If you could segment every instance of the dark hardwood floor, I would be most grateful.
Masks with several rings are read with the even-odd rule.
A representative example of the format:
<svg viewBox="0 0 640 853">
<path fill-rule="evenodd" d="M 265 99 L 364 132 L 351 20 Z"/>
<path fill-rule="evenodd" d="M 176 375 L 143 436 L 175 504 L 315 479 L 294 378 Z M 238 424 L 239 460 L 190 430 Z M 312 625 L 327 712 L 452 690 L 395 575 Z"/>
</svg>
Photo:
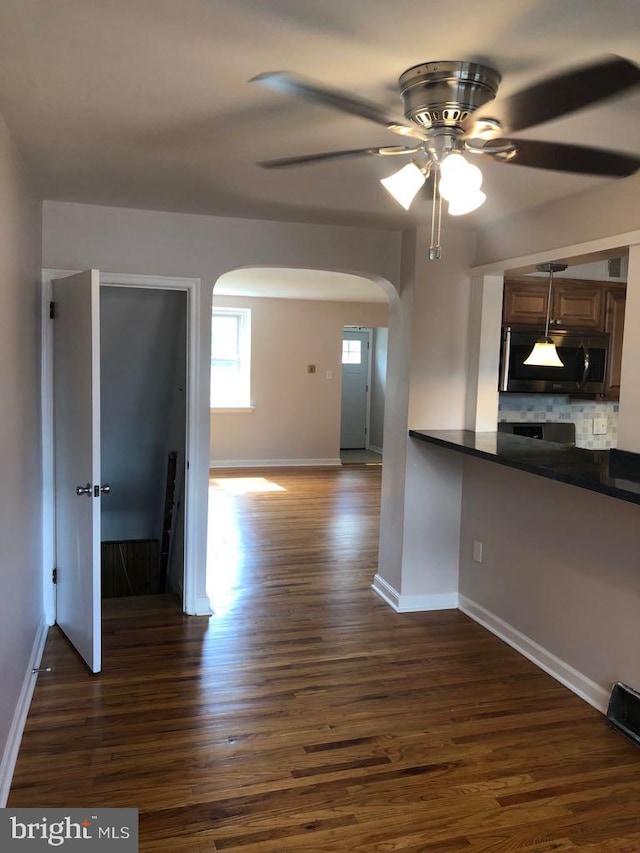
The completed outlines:
<svg viewBox="0 0 640 853">
<path fill-rule="evenodd" d="M 221 472 L 212 483 L 214 525 L 210 558 L 219 578 L 211 592 L 220 610 L 211 618 L 184 617 L 173 596 L 141 597 L 104 601 L 104 672 L 91 677 L 56 629 L 49 633 L 43 664 L 53 671 L 39 677 L 18 760 L 9 806 L 139 807 L 142 851 L 269 853 L 552 853 L 629 853 L 640 850 L 640 750 L 606 725 L 603 716 L 458 611 L 397 615 L 369 589 L 376 567 L 381 468 L 351 466 L 342 469 Z"/>
</svg>

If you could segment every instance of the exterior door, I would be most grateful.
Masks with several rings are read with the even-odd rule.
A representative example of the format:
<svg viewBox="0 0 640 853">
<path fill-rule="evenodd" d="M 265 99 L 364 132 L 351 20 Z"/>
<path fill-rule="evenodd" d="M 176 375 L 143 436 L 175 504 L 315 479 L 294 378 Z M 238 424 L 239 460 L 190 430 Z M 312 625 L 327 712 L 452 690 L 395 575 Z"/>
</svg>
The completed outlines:
<svg viewBox="0 0 640 853">
<path fill-rule="evenodd" d="M 341 449 L 359 449 L 367 447 L 368 382 L 369 378 L 369 349 L 370 331 L 366 329 L 352 330 L 345 329 L 343 333 L 342 352 L 342 387 L 341 410 L 341 430 L 340 445 Z"/>
<path fill-rule="evenodd" d="M 55 515 L 57 585 L 57 623 L 92 671 L 99 672 L 101 668 L 100 503 L 100 404 L 99 271 L 91 270 L 53 281 L 54 321 L 54 362 L 53 369 L 54 391 Z"/>
</svg>

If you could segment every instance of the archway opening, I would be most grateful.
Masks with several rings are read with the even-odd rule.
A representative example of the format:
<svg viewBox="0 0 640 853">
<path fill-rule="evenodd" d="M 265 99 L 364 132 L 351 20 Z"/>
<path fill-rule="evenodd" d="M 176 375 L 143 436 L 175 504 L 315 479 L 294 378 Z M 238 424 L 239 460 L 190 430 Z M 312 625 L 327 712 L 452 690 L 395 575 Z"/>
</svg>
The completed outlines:
<svg viewBox="0 0 640 853">
<path fill-rule="evenodd" d="M 215 613 L 228 612 L 241 595 L 243 566 L 247 553 L 243 544 L 253 537 L 250 529 L 239 530 L 235 507 L 251 502 L 257 507 L 274 506 L 283 499 L 283 472 L 304 472 L 318 483 L 324 472 L 341 470 L 341 444 L 343 345 L 345 327 L 368 328 L 378 337 L 375 412 L 377 431 L 375 446 L 382 457 L 387 341 L 390 307 L 395 291 L 390 284 L 371 277 L 331 270 L 251 267 L 229 271 L 216 282 L 213 294 L 212 376 L 211 389 L 211 460 L 208 579 L 207 590 Z M 230 494 L 229 481 L 233 480 L 236 494 Z M 261 530 L 261 521 L 248 522 Z M 380 375 L 383 361 L 385 376 Z"/>
</svg>

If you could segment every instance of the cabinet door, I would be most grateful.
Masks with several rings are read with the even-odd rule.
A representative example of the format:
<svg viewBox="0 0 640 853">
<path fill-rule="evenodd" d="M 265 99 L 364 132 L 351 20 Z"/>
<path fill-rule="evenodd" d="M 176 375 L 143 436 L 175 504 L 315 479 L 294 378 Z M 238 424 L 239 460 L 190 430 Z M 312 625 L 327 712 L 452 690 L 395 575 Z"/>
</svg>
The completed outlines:
<svg viewBox="0 0 640 853">
<path fill-rule="evenodd" d="M 509 279 L 504 282 L 503 311 L 503 324 L 508 325 L 529 325 L 544 328 L 546 318 L 547 306 L 548 282 L 544 279 Z"/>
<path fill-rule="evenodd" d="M 569 280 L 560 280 L 556 279 L 553 285 L 552 316 L 550 325 L 554 325 L 559 328 L 604 329 L 604 305 L 605 289 L 600 285 L 588 285 Z"/>
<path fill-rule="evenodd" d="M 624 290 L 620 288 L 608 290 L 606 297 L 606 312 L 605 329 L 610 335 L 609 358 L 607 369 L 605 396 L 610 399 L 619 399 L 624 321 L 625 314 L 626 294 Z"/>
</svg>

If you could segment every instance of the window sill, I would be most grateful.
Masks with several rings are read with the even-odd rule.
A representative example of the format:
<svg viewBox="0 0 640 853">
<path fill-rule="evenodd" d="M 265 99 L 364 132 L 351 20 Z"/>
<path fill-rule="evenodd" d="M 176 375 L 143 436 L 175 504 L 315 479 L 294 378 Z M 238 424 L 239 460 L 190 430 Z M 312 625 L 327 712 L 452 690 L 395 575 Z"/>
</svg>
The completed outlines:
<svg viewBox="0 0 640 853">
<path fill-rule="evenodd" d="M 255 410 L 255 406 L 225 407 L 214 406 L 216 407 L 210 407 L 210 413 L 251 413 Z"/>
</svg>

